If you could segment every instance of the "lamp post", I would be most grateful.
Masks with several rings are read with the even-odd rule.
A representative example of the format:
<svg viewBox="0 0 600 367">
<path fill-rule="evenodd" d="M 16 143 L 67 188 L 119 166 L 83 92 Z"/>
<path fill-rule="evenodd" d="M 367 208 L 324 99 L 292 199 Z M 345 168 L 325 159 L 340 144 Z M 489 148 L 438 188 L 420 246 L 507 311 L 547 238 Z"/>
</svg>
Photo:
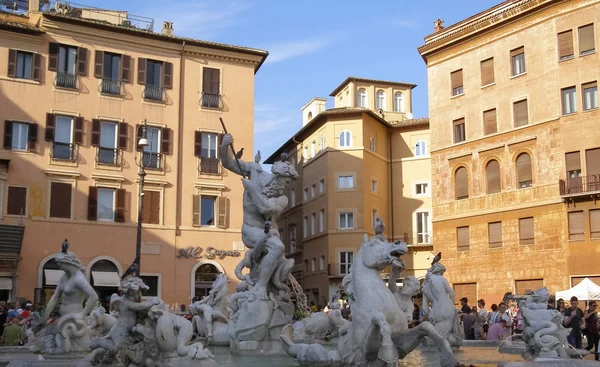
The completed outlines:
<svg viewBox="0 0 600 367">
<path fill-rule="evenodd" d="M 141 263 L 141 247 L 142 225 L 142 213 L 143 191 L 145 178 L 146 174 L 145 169 L 145 163 L 143 147 L 144 148 L 149 145 L 147 138 L 147 122 L 146 119 L 141 127 L 142 131 L 141 137 L 138 142 L 138 146 L 142 147 L 142 148 L 139 166 L 140 168 L 138 173 L 139 177 L 138 202 L 137 235 L 136 242 L 136 256 L 137 268 L 135 276 L 138 277 L 140 276 Z"/>
</svg>

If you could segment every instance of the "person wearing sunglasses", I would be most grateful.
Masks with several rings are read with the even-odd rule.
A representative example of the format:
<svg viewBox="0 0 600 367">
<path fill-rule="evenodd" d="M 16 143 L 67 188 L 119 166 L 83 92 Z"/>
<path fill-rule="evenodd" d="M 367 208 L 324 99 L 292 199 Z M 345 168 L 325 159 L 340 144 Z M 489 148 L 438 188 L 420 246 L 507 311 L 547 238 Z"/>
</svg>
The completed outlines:
<svg viewBox="0 0 600 367">
<path fill-rule="evenodd" d="M 599 319 L 597 309 L 597 305 L 596 301 L 590 301 L 588 305 L 588 309 L 584 313 L 584 318 L 586 326 L 587 334 L 586 334 L 588 342 L 586 349 L 590 352 L 594 347 L 595 360 L 599 360 L 598 348 L 600 336 L 599 331 Z"/>
</svg>

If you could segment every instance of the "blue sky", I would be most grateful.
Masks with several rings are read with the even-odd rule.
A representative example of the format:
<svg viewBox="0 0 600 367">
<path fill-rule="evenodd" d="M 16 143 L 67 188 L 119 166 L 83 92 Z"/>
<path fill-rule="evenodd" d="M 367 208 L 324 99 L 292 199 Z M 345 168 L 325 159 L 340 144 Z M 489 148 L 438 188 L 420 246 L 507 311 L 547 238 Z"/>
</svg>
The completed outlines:
<svg viewBox="0 0 600 367">
<path fill-rule="evenodd" d="M 346 77 L 351 76 L 409 82 L 418 85 L 413 91 L 413 110 L 415 117 L 426 117 L 428 112 L 426 67 L 416 48 L 423 44 L 423 37 L 433 32 L 433 20 L 441 17 L 447 26 L 497 4 L 502 0 L 426 0 L 416 1 L 400 0 L 360 1 L 356 0 L 300 1 L 276 0 L 185 0 L 181 1 L 129 0 L 77 0 L 87 5 L 110 9 L 127 10 L 133 14 L 155 18 L 155 30 L 159 32 L 163 21 L 173 21 L 176 35 L 264 49 L 270 52 L 270 56 L 256 75 L 255 100 L 255 149 L 260 149 L 265 159 L 302 126 L 300 108 L 314 96 L 327 97 Z"/>
</svg>

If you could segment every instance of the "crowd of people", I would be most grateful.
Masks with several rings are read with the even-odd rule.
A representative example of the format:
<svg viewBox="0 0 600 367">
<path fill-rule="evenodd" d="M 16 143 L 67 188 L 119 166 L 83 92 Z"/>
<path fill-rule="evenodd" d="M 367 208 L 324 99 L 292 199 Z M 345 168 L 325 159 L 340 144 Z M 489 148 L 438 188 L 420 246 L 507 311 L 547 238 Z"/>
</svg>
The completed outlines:
<svg viewBox="0 0 600 367">
<path fill-rule="evenodd" d="M 34 337 L 31 322 L 32 316 L 36 314 L 43 317 L 45 311 L 43 305 L 33 305 L 30 300 L 20 305 L 9 302 L 0 301 L 0 346 L 20 346 L 32 341 Z"/>
</svg>

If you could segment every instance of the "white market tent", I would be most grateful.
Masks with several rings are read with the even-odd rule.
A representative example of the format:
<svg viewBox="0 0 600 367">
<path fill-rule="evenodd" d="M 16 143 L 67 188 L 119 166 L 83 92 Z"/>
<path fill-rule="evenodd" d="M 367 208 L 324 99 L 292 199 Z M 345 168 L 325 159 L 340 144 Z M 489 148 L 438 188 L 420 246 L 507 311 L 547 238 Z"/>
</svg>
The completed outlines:
<svg viewBox="0 0 600 367">
<path fill-rule="evenodd" d="M 568 304 L 568 300 L 573 296 L 577 297 L 579 301 L 600 300 L 600 287 L 588 278 L 584 278 L 580 283 L 573 287 L 569 289 L 562 291 L 556 292 L 556 299 L 563 298 Z"/>
</svg>

